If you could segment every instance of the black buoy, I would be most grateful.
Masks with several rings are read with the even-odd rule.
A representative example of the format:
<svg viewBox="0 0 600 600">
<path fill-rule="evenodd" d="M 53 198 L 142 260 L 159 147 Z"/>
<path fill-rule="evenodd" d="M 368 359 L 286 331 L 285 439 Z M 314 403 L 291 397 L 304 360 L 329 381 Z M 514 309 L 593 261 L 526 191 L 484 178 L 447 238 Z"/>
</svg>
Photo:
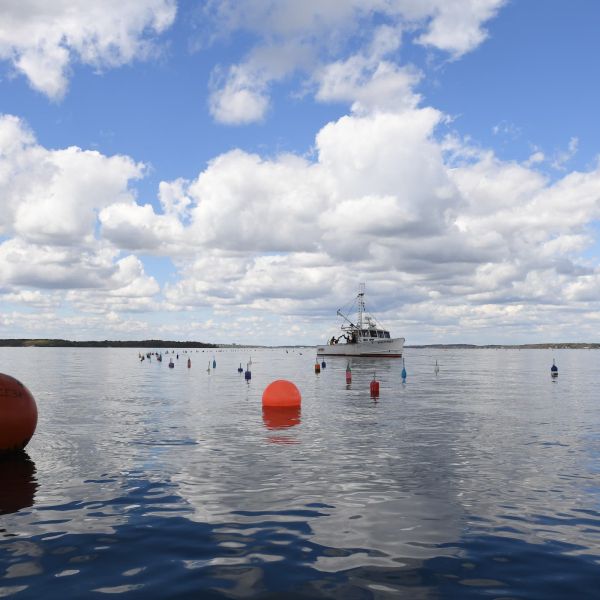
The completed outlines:
<svg viewBox="0 0 600 600">
<path fill-rule="evenodd" d="M 241 362 L 238 368 L 238 373 L 240 373 L 244 372 L 244 370 L 241 364 Z"/>
<path fill-rule="evenodd" d="M 326 368 L 326 363 L 324 359 L 321 364 L 321 366 L 323 369 Z"/>
<path fill-rule="evenodd" d="M 558 369 L 555 363 L 555 361 L 553 358 L 553 363 L 551 367 L 551 377 L 555 378 L 558 377 Z"/>
</svg>

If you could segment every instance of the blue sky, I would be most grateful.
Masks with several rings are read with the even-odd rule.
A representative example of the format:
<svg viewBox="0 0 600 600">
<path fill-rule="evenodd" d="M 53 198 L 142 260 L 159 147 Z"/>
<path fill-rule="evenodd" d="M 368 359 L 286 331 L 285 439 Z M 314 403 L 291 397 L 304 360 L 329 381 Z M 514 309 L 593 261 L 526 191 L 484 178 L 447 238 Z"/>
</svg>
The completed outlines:
<svg viewBox="0 0 600 600">
<path fill-rule="evenodd" d="M 588 0 L 574 2 L 390 0 L 304 2 L 260 0 L 106 2 L 90 8 L 84 1 L 6 1 L 0 17 L 0 337 L 161 338 L 267 344 L 320 342 L 335 333 L 337 307 L 349 304 L 361 282 L 366 282 L 369 305 L 383 323 L 410 343 L 461 342 L 483 343 L 596 340 L 600 284 L 599 252 L 600 172 L 598 165 L 598 3 Z"/>
</svg>

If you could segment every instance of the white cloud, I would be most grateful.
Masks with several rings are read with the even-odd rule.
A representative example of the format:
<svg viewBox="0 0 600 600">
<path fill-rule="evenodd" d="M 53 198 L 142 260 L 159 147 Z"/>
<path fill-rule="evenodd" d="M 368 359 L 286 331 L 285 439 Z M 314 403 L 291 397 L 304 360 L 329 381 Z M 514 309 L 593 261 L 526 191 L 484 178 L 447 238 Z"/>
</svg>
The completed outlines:
<svg viewBox="0 0 600 600">
<path fill-rule="evenodd" d="M 183 243 L 184 228 L 176 215 L 157 215 L 149 204 L 141 206 L 132 201 L 128 203 L 115 202 L 103 209 L 99 214 L 99 220 L 102 227 L 102 235 L 117 247 L 130 250 L 137 250 L 156 251 L 163 246 L 175 243 L 178 245 Z"/>
<path fill-rule="evenodd" d="M 551 166 L 555 169 L 560 171 L 564 171 L 566 163 L 572 159 L 575 155 L 577 153 L 579 141 L 577 137 L 572 137 L 569 141 L 568 146 L 566 150 L 558 151 L 552 159 Z"/>
<path fill-rule="evenodd" d="M 354 112 L 361 113 L 377 109 L 398 110 L 415 107 L 420 99 L 412 90 L 421 76 L 413 67 L 400 67 L 394 63 L 384 60 L 385 56 L 397 49 L 400 43 L 399 31 L 383 25 L 376 30 L 370 47 L 364 52 L 355 54 L 346 59 L 328 63 L 318 70 L 314 78 L 318 84 L 316 99 L 327 102 L 349 102 Z"/>
<path fill-rule="evenodd" d="M 5 0 L 2 4 L 2 18 L 0 22 L 0 59 L 10 61 L 14 69 L 27 77 L 32 87 L 55 99 L 62 98 L 68 86 L 69 67 L 76 60 L 100 69 L 119 66 L 148 56 L 152 49 L 152 35 L 161 33 L 173 23 L 176 11 L 175 0 L 137 0 L 133 2 L 123 2 L 119 0 L 104 0 L 100 2 L 90 2 L 82 0 Z"/>
<path fill-rule="evenodd" d="M 441 314 L 474 328 L 493 327 L 497 322 L 516 324 L 530 315 L 539 325 L 540 336 L 546 329 L 550 313 L 538 309 L 538 302 L 560 305 L 587 300 L 593 296 L 592 273 L 580 255 L 594 242 L 585 228 L 600 216 L 600 168 L 586 173 L 572 173 L 554 183 L 524 164 L 500 161 L 491 151 L 477 151 L 455 139 L 451 158 L 447 143 L 436 138 L 436 129 L 444 116 L 431 108 L 347 116 L 325 126 L 317 136 L 315 161 L 283 156 L 268 160 L 236 150 L 214 159 L 185 192 L 192 200 L 189 229 L 202 257 L 195 260 L 180 258 L 180 280 L 168 286 L 165 294 L 171 308 L 219 305 L 265 311 L 272 315 L 311 315 L 312 327 L 317 327 L 324 306 L 334 307 L 351 295 L 358 281 L 368 280 L 371 299 L 384 308 L 382 318 L 406 328 L 411 315 L 437 323 Z M 440 331 L 452 328 L 442 323 Z"/>
<path fill-rule="evenodd" d="M 502 161 L 489 150 L 474 148 L 459 138 L 441 138 L 438 130 L 446 119 L 434 109 L 404 106 L 397 110 L 356 112 L 328 124 L 317 133 L 313 158 L 285 154 L 269 158 L 236 150 L 215 157 L 192 182 L 180 178 L 159 184 L 159 205 L 139 204 L 129 186 L 145 169 L 127 157 L 108 157 L 78 149 L 46 150 L 15 117 L 0 119 L 0 197 L 7 200 L 2 214 L 4 240 L 0 245 L 0 284 L 3 302 L 26 302 L 51 311 L 59 301 L 89 316 L 117 314 L 114 331 L 128 331 L 121 314 L 127 311 L 150 317 L 154 310 L 189 311 L 200 322 L 199 311 L 214 319 L 214 332 L 229 332 L 229 341 L 247 341 L 252 332 L 272 333 L 269 341 L 283 341 L 292 324 L 301 324 L 308 341 L 324 338 L 323 332 L 333 324 L 335 310 L 353 296 L 358 282 L 367 281 L 369 297 L 383 323 L 413 340 L 465 339 L 464 331 L 486 331 L 490 341 L 498 340 L 497 326 L 502 325 L 514 341 L 521 325 L 530 321 L 532 335 L 548 338 L 558 311 L 564 308 L 564 321 L 574 329 L 597 310 L 598 270 L 584 254 L 595 241 L 590 225 L 600 218 L 600 167 L 568 174 L 555 182 L 524 163 Z M 162 291 L 131 250 L 171 257 L 178 271 Z M 242 314 L 267 320 L 244 329 L 221 329 Z M 160 331 L 190 334 L 166 323 Z M 135 331 L 148 331 L 141 318 Z"/>
<path fill-rule="evenodd" d="M 97 210 L 114 202 L 131 200 L 133 196 L 128 186 L 129 181 L 142 177 L 143 165 L 123 156 L 107 157 L 95 151 L 85 151 L 73 146 L 62 150 L 48 150 L 37 144 L 33 135 L 17 117 L 0 115 L 0 190 L 3 207 L 0 216 L 0 233 L 15 233 L 29 241 L 44 244 L 77 244 L 83 239 L 91 240 L 94 236 Z"/>
<path fill-rule="evenodd" d="M 428 11 L 431 16 L 428 29 L 418 38 L 419 43 L 449 52 L 453 57 L 457 58 L 478 46 L 486 39 L 487 33 L 481 24 L 494 17 L 502 5 L 505 4 L 505 0 L 444 0 L 440 2 L 433 0 L 419 3 L 423 12 Z"/>
<path fill-rule="evenodd" d="M 263 120 L 269 107 L 269 100 L 266 89 L 268 81 L 262 78 L 258 72 L 254 71 L 250 65 L 233 65 L 225 77 L 221 77 L 214 73 L 211 85 L 212 91 L 209 102 L 209 108 L 212 116 L 219 122 L 230 125 L 244 124 Z"/>
<path fill-rule="evenodd" d="M 76 147 L 49 151 L 37 143 L 33 134 L 22 121 L 13 116 L 3 115 L 0 120 L 0 233 L 5 237 L 0 243 L 0 297 L 4 303 L 24 303 L 40 307 L 55 306 L 69 296 L 65 290 L 92 290 L 96 306 L 103 302 L 105 310 L 118 299 L 122 310 L 135 308 L 134 304 L 147 303 L 160 291 L 154 278 L 145 274 L 141 262 L 135 256 L 122 256 L 119 250 L 99 236 L 99 213 L 110 207 L 137 206 L 129 183 L 143 176 L 144 166 L 125 156 L 108 157 L 94 151 L 86 151 Z M 177 218 L 164 216 L 165 220 L 172 219 L 181 230 Z M 140 235 L 140 231 L 132 231 L 133 238 Z"/>
<path fill-rule="evenodd" d="M 413 105 L 416 99 L 411 89 L 419 78 L 414 68 L 397 63 L 402 31 L 420 32 L 415 42 L 449 52 L 454 59 L 478 46 L 487 37 L 482 25 L 496 14 L 505 0 L 371 0 L 340 2 L 336 0 L 311 0 L 300 3 L 293 0 L 274 2 L 270 0 L 221 0 L 207 3 L 205 8 L 209 23 L 224 36 L 242 30 L 255 35 L 256 43 L 239 63 L 216 71 L 212 81 L 210 107 L 211 113 L 217 121 L 228 124 L 242 124 L 263 120 L 270 105 L 269 95 L 272 84 L 298 71 L 315 80 L 317 87 L 317 100 L 350 102 L 356 109 L 389 108 L 402 104 Z M 376 32 L 372 39 L 364 39 L 364 30 Z M 385 24 L 374 27 L 378 21 Z"/>
</svg>

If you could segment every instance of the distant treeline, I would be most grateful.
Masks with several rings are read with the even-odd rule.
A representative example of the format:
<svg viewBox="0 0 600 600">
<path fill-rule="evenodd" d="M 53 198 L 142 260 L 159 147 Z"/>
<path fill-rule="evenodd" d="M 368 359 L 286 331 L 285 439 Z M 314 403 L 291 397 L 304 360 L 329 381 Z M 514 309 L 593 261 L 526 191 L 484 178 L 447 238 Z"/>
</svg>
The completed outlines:
<svg viewBox="0 0 600 600">
<path fill-rule="evenodd" d="M 407 348 L 431 348 L 454 349 L 600 349 L 600 343 L 540 343 L 536 344 L 504 345 L 485 345 L 463 344 L 442 344 L 420 345 L 406 345 Z"/>
<path fill-rule="evenodd" d="M 113 341 L 109 340 L 99 341 L 74 341 L 59 339 L 1 339 L 0 346 L 11 347 L 106 347 L 116 348 L 118 347 L 131 348 L 217 348 L 219 344 L 214 344 L 202 342 L 155 340 L 127 341 Z"/>
</svg>

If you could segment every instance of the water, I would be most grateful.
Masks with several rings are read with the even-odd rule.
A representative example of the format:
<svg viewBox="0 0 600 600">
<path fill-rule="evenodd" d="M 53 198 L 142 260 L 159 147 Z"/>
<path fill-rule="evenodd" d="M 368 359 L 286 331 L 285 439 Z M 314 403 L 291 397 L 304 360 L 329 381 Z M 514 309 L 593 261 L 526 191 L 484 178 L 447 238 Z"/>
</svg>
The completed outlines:
<svg viewBox="0 0 600 600">
<path fill-rule="evenodd" d="M 30 598 L 103 597 L 110 593 L 130 598 L 591 598 L 600 591 L 600 398 L 596 384 L 600 375 L 598 351 L 480 350 L 406 350 L 407 384 L 401 382 L 401 360 L 355 359 L 352 364 L 353 385 L 345 387 L 345 359 L 329 359 L 319 375 L 314 374 L 315 355 L 309 350 L 229 350 L 180 353 L 174 369 L 168 369 L 168 354 L 161 363 L 140 361 L 133 349 L 0 348 L 0 370 L 23 380 L 35 396 L 40 415 L 36 433 L 27 448 L 29 459 L 0 461 L 0 565 L 0 597 Z M 268 382 L 278 378 L 294 380 L 304 397 L 300 414 L 262 414 L 261 395 Z M 375 370 L 380 384 L 380 398 L 371 400 L 368 386 Z M 252 358 L 250 384 L 236 369 Z M 557 382 L 549 378 L 553 356 L 560 370 Z"/>
</svg>

